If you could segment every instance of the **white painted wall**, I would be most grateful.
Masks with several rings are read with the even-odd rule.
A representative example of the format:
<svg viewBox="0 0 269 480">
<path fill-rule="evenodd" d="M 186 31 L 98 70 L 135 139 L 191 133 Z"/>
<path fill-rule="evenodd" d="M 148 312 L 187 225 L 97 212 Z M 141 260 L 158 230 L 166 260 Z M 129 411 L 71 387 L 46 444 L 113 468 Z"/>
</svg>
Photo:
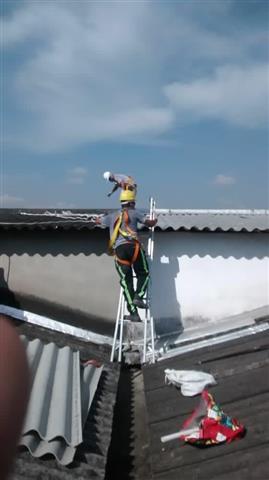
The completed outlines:
<svg viewBox="0 0 269 480">
<path fill-rule="evenodd" d="M 161 323 L 164 329 L 176 328 L 175 319 L 185 329 L 200 321 L 214 320 L 248 311 L 269 304 L 269 249 L 268 234 L 250 233 L 224 233 L 174 232 L 156 232 L 153 273 L 153 292 L 154 314 L 156 318 L 167 319 L 167 326 L 162 319 Z"/>
<path fill-rule="evenodd" d="M 164 232 L 155 232 L 154 262 L 152 268 L 152 308 L 154 317 L 157 321 L 157 333 L 178 331 L 207 320 L 215 320 L 247 311 L 269 304 L 269 233 L 234 233 Z M 72 311 L 75 324 L 77 313 L 83 313 L 88 328 L 104 334 L 104 323 L 113 328 L 116 316 L 119 291 L 119 283 L 112 258 L 106 255 L 107 235 L 103 232 L 34 232 L 5 232 L 0 237 L 0 287 L 8 289 L 21 297 L 30 295 L 35 299 L 47 302 L 53 306 L 62 306 Z M 91 328 L 94 317 L 96 321 L 95 327 Z M 56 318 L 64 322 L 66 318 Z M 42 310 L 33 313 L 43 314 Z"/>
</svg>

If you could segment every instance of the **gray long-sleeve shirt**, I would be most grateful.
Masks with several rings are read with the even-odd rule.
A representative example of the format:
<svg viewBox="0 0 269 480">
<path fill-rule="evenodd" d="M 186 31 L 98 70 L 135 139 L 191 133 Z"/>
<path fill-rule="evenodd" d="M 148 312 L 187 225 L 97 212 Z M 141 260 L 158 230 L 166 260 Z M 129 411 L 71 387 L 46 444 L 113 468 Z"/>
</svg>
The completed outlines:
<svg viewBox="0 0 269 480">
<path fill-rule="evenodd" d="M 148 218 L 146 214 L 140 211 L 130 208 L 132 209 L 126 209 L 128 213 L 129 222 L 128 220 L 128 226 L 131 230 L 137 234 L 137 223 L 145 224 L 147 218 Z M 101 225 L 109 227 L 110 231 L 110 238 L 112 237 L 115 225 L 117 220 L 121 214 L 123 210 L 119 210 L 119 211 L 111 213 L 100 218 Z M 132 235 L 125 237 L 119 232 L 114 245 L 114 248 L 116 248 L 120 245 L 128 242 L 132 240 Z M 128 234 L 126 222 L 122 219 L 121 229 Z"/>
</svg>

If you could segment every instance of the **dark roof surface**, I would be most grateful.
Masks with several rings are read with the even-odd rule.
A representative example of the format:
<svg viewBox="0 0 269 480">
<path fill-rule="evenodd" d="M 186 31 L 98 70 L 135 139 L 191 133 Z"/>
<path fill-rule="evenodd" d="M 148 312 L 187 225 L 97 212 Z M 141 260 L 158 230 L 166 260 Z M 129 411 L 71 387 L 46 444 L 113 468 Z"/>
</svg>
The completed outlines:
<svg viewBox="0 0 269 480">
<path fill-rule="evenodd" d="M 106 346 L 93 345 L 81 340 L 56 332 L 27 323 L 18 321 L 14 321 L 19 333 L 25 335 L 28 339 L 38 338 L 45 342 L 54 342 L 60 347 L 67 345 L 75 350 L 79 350 L 81 358 L 84 361 L 91 359 L 96 359 L 104 364 L 103 369 L 90 411 L 83 432 L 83 442 L 77 449 L 73 463 L 66 467 L 58 463 L 51 455 L 40 458 L 34 458 L 25 448 L 21 447 L 16 459 L 13 480 L 25 480 L 35 479 L 46 480 L 50 479 L 57 480 L 72 480 L 76 479 L 85 480 L 91 478 L 98 480 L 104 479 L 106 467 L 108 451 L 111 439 L 114 407 L 116 399 L 120 370 L 118 364 L 111 364 L 107 362 L 110 352 Z"/>
<path fill-rule="evenodd" d="M 259 231 L 269 231 L 269 210 L 171 210 L 165 209 L 156 211 L 158 218 L 157 230 L 190 231 L 244 231 L 248 232 Z M 0 228 L 5 229 L 39 229 L 43 230 L 50 229 L 61 229 L 65 230 L 74 229 L 79 230 L 96 228 L 96 226 L 91 220 L 92 216 L 99 215 L 113 211 L 114 210 L 103 210 L 77 209 L 71 210 L 49 209 L 0 209 Z"/>
<path fill-rule="evenodd" d="M 267 331 L 224 344 L 206 348 L 162 361 L 152 366 L 147 366 L 143 368 L 147 410 L 151 445 L 151 460 L 154 479 L 163 480 L 179 480 L 210 479 L 223 480 L 230 479 L 234 480 L 251 479 L 264 480 L 268 478 L 269 466 L 269 414 L 268 410 L 269 390 L 269 335 Z M 199 370 L 213 374 L 217 382 L 216 386 L 207 388 L 215 400 L 223 409 L 225 413 L 238 419 L 247 429 L 247 433 L 245 437 L 230 443 L 201 449 L 184 443 L 178 439 L 165 443 L 161 443 L 160 437 L 179 431 L 184 421 L 193 411 L 199 402 L 200 396 L 192 397 L 184 397 L 177 387 L 165 385 L 165 376 L 163 371 L 167 368 L 178 370 Z"/>
</svg>

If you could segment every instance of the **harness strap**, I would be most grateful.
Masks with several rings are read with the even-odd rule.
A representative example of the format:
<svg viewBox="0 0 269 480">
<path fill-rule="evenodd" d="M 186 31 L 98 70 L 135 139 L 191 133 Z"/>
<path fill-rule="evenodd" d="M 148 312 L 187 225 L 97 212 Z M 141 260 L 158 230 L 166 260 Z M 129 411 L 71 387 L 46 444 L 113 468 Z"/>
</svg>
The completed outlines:
<svg viewBox="0 0 269 480">
<path fill-rule="evenodd" d="M 128 260 L 120 259 L 115 253 L 115 260 L 119 263 L 130 266 L 135 262 L 138 256 L 140 249 L 140 244 L 137 240 L 135 243 L 135 247 L 133 256 L 131 260 L 130 261 Z"/>
<path fill-rule="evenodd" d="M 131 176 L 128 176 L 127 179 L 121 181 L 119 185 L 123 190 L 129 190 L 133 191 L 136 190 L 137 186 L 134 180 Z"/>
<path fill-rule="evenodd" d="M 125 225 L 126 231 L 122 230 L 119 226 L 118 232 L 124 237 L 127 237 L 133 239 L 133 240 L 137 240 L 137 236 L 136 232 L 132 230 L 129 226 L 129 216 L 127 211 L 125 209 L 122 214 L 122 219 L 125 223 Z"/>
<path fill-rule="evenodd" d="M 129 216 L 127 211 L 125 210 L 124 209 L 116 220 L 114 225 L 114 229 L 109 242 L 108 249 L 109 253 L 113 255 L 113 251 L 114 245 L 119 234 L 119 233 L 125 238 L 127 238 L 133 240 L 137 242 L 138 240 L 136 232 L 131 229 L 128 224 L 129 222 Z M 125 224 L 125 230 L 121 230 L 121 226 L 124 220 Z"/>
<path fill-rule="evenodd" d="M 114 225 L 114 229 L 111 237 L 109 243 L 108 248 L 110 253 L 111 252 L 112 254 L 113 248 L 113 247 L 118 236 L 121 224 L 122 222 L 123 214 L 122 212 L 116 220 Z"/>
</svg>

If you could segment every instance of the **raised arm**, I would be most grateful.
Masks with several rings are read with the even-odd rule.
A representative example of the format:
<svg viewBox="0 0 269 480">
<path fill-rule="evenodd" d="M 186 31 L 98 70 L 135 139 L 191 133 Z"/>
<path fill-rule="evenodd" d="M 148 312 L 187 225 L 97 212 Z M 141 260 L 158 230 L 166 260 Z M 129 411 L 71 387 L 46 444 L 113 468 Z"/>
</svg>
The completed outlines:
<svg viewBox="0 0 269 480">
<path fill-rule="evenodd" d="M 120 187 L 123 188 L 125 184 L 135 183 L 132 177 L 129 176 L 124 174 L 117 174 L 110 172 L 105 172 L 103 175 L 106 180 L 112 182 L 116 184 Z"/>
<path fill-rule="evenodd" d="M 144 223 L 147 227 L 154 227 L 157 223 L 158 219 L 156 218 L 154 219 L 146 219 Z"/>
<path fill-rule="evenodd" d="M 158 220 L 157 217 L 153 219 L 150 219 L 148 214 L 143 213 L 139 211 L 137 211 L 137 218 L 138 222 L 148 227 L 154 227 L 157 223 Z"/>
</svg>

